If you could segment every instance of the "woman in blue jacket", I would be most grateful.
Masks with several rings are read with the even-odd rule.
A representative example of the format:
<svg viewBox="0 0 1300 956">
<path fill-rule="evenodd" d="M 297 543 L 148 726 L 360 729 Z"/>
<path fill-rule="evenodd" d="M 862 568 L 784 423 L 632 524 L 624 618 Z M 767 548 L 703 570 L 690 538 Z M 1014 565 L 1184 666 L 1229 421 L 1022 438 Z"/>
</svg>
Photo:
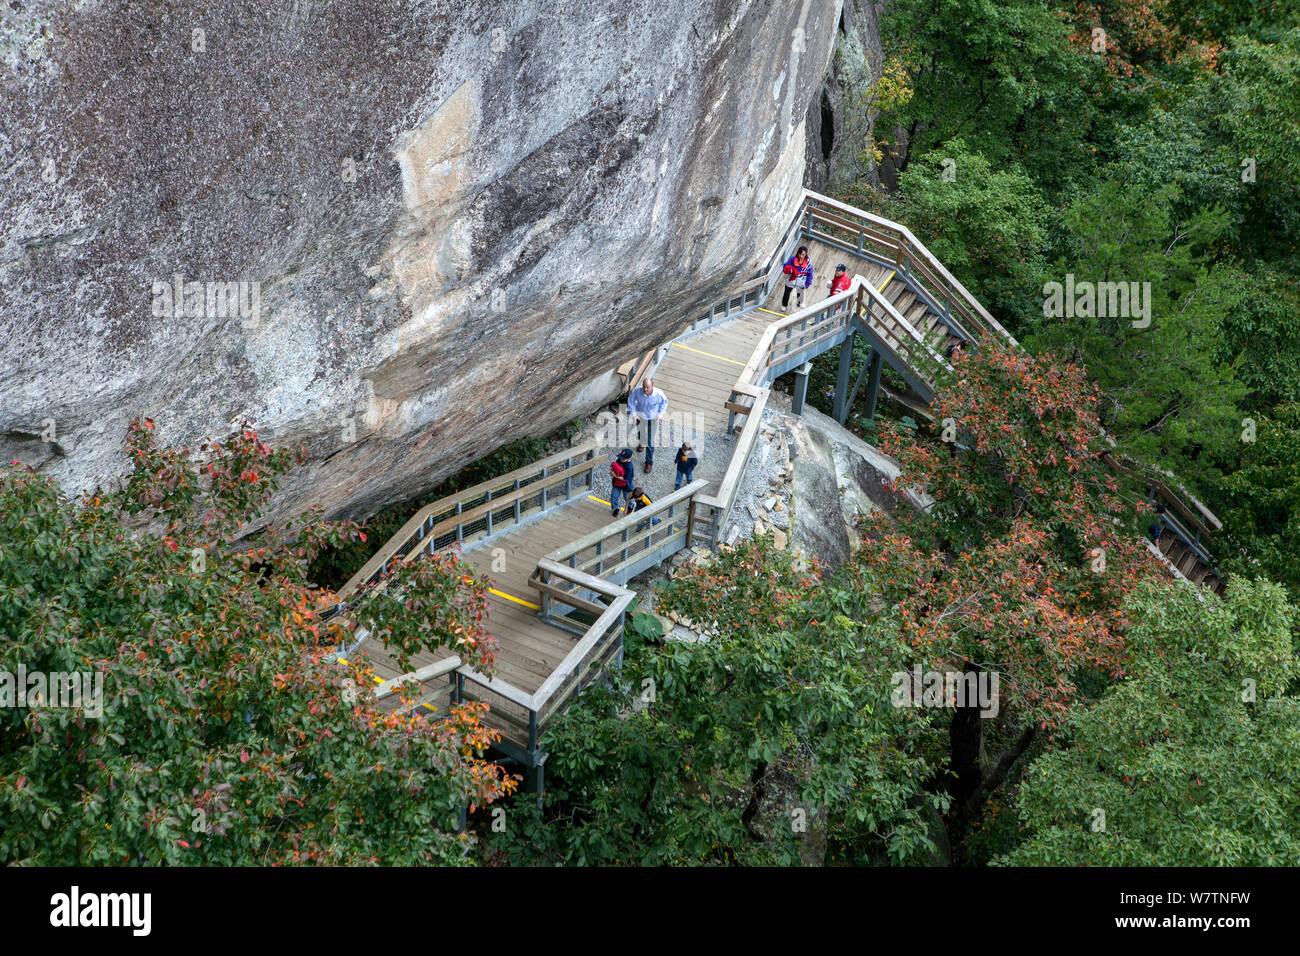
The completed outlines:
<svg viewBox="0 0 1300 956">
<path fill-rule="evenodd" d="M 794 256 L 787 260 L 783 267 L 783 273 L 785 277 L 785 288 L 782 301 L 782 311 L 787 313 L 791 290 L 796 290 L 796 309 L 802 308 L 804 291 L 812 286 L 813 278 L 813 268 L 808 256 L 807 246 L 800 246 Z"/>
</svg>

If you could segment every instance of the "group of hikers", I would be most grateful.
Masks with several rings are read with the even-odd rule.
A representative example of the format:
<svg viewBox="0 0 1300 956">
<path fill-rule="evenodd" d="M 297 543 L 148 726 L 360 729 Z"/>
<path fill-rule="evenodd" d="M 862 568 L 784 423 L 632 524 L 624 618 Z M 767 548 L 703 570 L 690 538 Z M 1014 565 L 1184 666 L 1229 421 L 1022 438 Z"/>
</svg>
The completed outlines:
<svg viewBox="0 0 1300 956">
<path fill-rule="evenodd" d="M 655 427 L 667 411 L 667 396 L 655 386 L 652 378 L 648 377 L 629 393 L 627 403 L 628 415 L 637 428 L 637 452 L 644 452 L 644 473 L 653 472 Z M 614 517 L 619 517 L 621 501 L 626 515 L 653 504 L 644 488 L 636 484 L 632 448 L 624 448 L 610 464 L 611 482 L 611 512 Z M 792 290 L 796 297 L 796 308 L 803 308 L 804 292 L 812 287 L 814 272 L 806 246 L 801 246 L 783 265 L 784 287 L 782 311 L 787 313 Z M 698 461 L 690 441 L 684 441 L 675 455 L 676 475 L 674 485 L 675 491 L 692 481 Z M 828 285 L 829 295 L 833 296 L 850 288 L 851 283 L 845 264 L 839 264 Z M 642 522 L 636 530 L 642 530 L 646 523 Z"/>
<path fill-rule="evenodd" d="M 783 264 L 784 288 L 782 300 L 782 311 L 788 313 L 791 292 L 795 292 L 796 302 L 796 309 L 802 309 L 804 302 L 804 292 L 812 287 L 814 272 L 806 246 L 800 246 L 795 253 Z M 829 295 L 833 296 L 850 288 L 851 283 L 845 264 L 838 264 L 834 274 L 828 285 Z"/>
<path fill-rule="evenodd" d="M 613 516 L 619 516 L 621 500 L 625 506 L 624 514 L 629 514 L 647 507 L 653 503 L 647 492 L 635 483 L 635 468 L 632 449 L 624 448 L 610 465 L 612 491 L 611 496 L 611 511 Z M 690 442 L 683 442 L 675 457 L 677 473 L 673 490 L 679 490 L 684 483 L 689 484 L 693 479 L 693 472 L 699 461 Z M 658 523 L 659 518 L 654 518 L 652 523 Z M 636 530 L 644 528 L 643 522 Z"/>
<path fill-rule="evenodd" d="M 637 452 L 644 452 L 644 469 L 647 474 L 653 471 L 655 424 L 661 420 L 667 409 L 667 399 L 663 392 L 654 386 L 653 379 L 648 377 L 628 395 L 628 413 L 637 430 L 638 441 Z M 622 501 L 625 507 L 624 513 L 631 513 L 653 504 L 645 489 L 636 484 L 632 448 L 624 448 L 610 464 L 611 482 L 611 514 L 617 518 Z M 676 476 L 674 490 L 691 483 L 698 461 L 691 442 L 684 441 L 675 455 Z"/>
</svg>

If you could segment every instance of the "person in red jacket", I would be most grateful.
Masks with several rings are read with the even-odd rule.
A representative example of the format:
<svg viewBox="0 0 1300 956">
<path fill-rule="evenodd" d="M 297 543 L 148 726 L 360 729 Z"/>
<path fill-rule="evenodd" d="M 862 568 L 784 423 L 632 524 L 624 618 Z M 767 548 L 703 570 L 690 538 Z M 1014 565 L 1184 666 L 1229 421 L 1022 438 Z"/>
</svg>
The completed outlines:
<svg viewBox="0 0 1300 956">
<path fill-rule="evenodd" d="M 846 291 L 850 288 L 851 282 L 847 274 L 846 266 L 840 263 L 836 268 L 834 275 L 829 284 L 829 293 L 828 297 L 832 297 L 837 294 Z"/>
</svg>

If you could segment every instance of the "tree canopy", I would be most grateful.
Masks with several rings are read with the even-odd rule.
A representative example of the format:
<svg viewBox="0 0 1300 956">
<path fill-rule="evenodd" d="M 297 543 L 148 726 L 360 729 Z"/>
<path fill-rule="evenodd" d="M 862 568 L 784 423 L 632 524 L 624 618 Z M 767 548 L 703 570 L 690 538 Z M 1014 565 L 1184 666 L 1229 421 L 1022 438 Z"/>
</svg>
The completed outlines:
<svg viewBox="0 0 1300 956">
<path fill-rule="evenodd" d="M 0 711 L 0 862 L 37 865 L 102 864 L 468 863 L 469 837 L 454 831 L 459 811 L 509 794 L 516 782 L 482 757 L 491 738 L 474 706 L 459 708 L 444 721 L 378 711 L 363 660 L 344 667 L 337 659 L 335 624 L 321 617 L 332 598 L 305 579 L 306 569 L 321 546 L 363 534 L 351 524 L 326 522 L 313 515 L 242 538 L 295 456 L 268 448 L 248 426 L 191 454 L 160 448 L 148 420 L 132 424 L 127 445 L 133 468 L 119 490 L 70 500 L 50 481 L 21 466 L 0 472 L 0 629 L 9 637 L 0 648 L 0 668 L 9 674 L 81 674 L 103 691 L 66 707 L 51 694 Z M 492 669 L 492 646 L 471 614 L 483 586 L 453 560 L 416 570 L 391 582 L 411 602 L 452 587 L 465 596 L 451 613 L 390 617 L 392 641 L 403 648 L 452 646 L 475 666 Z"/>
</svg>

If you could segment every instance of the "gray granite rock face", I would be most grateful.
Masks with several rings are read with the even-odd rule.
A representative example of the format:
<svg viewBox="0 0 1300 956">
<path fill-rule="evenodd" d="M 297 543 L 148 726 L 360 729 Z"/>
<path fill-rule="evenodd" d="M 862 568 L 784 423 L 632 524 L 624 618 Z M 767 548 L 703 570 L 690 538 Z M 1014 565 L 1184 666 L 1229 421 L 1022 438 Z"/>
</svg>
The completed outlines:
<svg viewBox="0 0 1300 956">
<path fill-rule="evenodd" d="M 673 335 L 692 309 L 723 296 L 767 257 L 803 181 L 806 115 L 827 68 L 842 4 L 828 0 L 786 2 L 605 0 L 476 4 L 367 0 L 178 3 L 15 0 L 4 4 L 0 40 L 0 455 L 30 462 L 76 491 L 109 481 L 125 467 L 120 444 L 130 417 L 152 416 L 166 444 L 192 445 L 250 417 L 274 444 L 306 444 L 310 455 L 276 504 L 282 514 L 319 502 L 332 514 L 361 515 L 427 490 L 460 466 L 519 436 L 544 433 L 612 398 L 611 368 Z"/>
<path fill-rule="evenodd" d="M 836 46 L 831 64 L 818 95 L 810 105 L 805 127 L 808 139 L 805 185 L 816 191 L 830 193 L 861 179 L 880 186 L 880 173 L 864 146 L 873 140 L 878 104 L 869 91 L 881 77 L 884 61 L 879 22 L 885 6 L 884 0 L 844 0 L 838 22 Z"/>
</svg>

